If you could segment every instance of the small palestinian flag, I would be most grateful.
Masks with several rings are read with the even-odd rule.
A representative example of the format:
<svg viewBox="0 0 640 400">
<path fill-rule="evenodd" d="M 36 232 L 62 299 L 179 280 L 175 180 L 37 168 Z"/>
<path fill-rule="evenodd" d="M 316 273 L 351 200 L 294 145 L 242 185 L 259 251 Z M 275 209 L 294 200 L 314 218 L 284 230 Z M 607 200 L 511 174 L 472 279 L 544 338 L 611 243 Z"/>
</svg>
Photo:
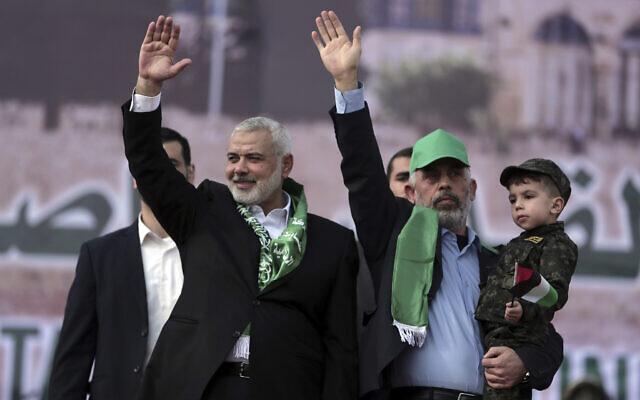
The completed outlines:
<svg viewBox="0 0 640 400">
<path fill-rule="evenodd" d="M 510 291 L 515 296 L 540 305 L 546 307 L 551 307 L 558 301 L 558 295 L 554 288 L 548 283 L 544 277 L 534 270 L 530 268 L 522 266 L 516 261 L 515 265 L 514 280 L 514 284 Z"/>
</svg>

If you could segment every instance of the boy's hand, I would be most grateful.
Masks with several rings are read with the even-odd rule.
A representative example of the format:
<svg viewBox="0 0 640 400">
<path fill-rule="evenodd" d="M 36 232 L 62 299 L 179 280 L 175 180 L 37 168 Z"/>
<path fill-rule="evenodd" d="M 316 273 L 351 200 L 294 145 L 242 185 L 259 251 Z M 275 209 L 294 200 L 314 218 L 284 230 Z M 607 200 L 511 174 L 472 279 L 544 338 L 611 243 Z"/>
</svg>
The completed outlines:
<svg viewBox="0 0 640 400">
<path fill-rule="evenodd" d="M 514 323 L 518 322 L 521 318 L 523 314 L 523 309 L 520 303 L 516 299 L 515 301 L 506 303 L 505 318 L 508 321 Z"/>
</svg>

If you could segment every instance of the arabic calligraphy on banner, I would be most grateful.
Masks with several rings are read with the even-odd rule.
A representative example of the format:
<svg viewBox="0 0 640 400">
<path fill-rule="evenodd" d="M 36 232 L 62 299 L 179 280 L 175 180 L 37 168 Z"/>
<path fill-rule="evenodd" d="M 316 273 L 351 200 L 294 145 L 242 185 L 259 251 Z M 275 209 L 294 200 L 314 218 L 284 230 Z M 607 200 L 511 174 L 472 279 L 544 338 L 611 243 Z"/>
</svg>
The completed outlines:
<svg viewBox="0 0 640 400">
<path fill-rule="evenodd" d="M 5 210 L 0 210 L 0 266 L 7 261 L 39 261 L 49 263 L 54 259 L 75 258 L 82 243 L 130 222 L 131 216 L 136 214 L 139 209 L 137 194 L 126 185 L 124 195 L 115 191 L 110 187 L 99 181 L 89 181 L 72 187 L 48 203 L 42 204 L 34 190 L 27 188 L 16 194 L 12 205 Z M 67 267 L 73 265 L 66 262 Z"/>
</svg>

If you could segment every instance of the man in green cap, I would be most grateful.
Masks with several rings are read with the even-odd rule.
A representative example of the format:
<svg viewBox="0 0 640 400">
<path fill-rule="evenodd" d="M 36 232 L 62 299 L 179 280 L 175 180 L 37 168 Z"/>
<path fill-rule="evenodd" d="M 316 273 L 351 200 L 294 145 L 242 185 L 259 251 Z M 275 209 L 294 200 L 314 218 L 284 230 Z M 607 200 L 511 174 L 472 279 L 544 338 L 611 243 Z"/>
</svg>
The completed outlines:
<svg viewBox="0 0 640 400">
<path fill-rule="evenodd" d="M 465 399 L 480 398 L 485 380 L 493 387 L 499 389 L 522 385 L 539 389 L 548 388 L 562 360 L 562 339 L 551 327 L 544 347 L 492 348 L 485 354 L 482 345 L 482 333 L 474 314 L 480 292 L 478 286 L 495 266 L 497 255 L 481 245 L 477 236 L 466 224 L 471 202 L 475 199 L 476 182 L 471 178 L 467 153 L 459 139 L 441 130 L 426 136 L 414 146 L 410 169 L 413 192 L 410 197 L 417 206 L 406 200 L 395 197 L 389 189 L 362 88 L 356 77 L 361 51 L 360 27 L 355 28 L 352 43 L 335 13 L 323 11 L 316 21 L 318 31 L 311 34 L 325 67 L 335 79 L 336 108 L 331 111 L 339 148 L 343 157 L 341 166 L 352 213 L 377 292 L 377 311 L 367 319 L 360 346 L 360 394 L 366 399 Z"/>
</svg>

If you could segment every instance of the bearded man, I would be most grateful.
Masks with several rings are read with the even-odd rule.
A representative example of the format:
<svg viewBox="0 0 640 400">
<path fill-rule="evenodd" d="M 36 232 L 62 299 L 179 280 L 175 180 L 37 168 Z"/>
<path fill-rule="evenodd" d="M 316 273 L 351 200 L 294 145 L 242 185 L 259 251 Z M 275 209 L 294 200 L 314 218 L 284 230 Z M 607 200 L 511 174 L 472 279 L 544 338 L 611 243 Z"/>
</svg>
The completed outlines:
<svg viewBox="0 0 640 400">
<path fill-rule="evenodd" d="M 356 26 L 351 41 L 335 13 L 323 11 L 316 21 L 318 31 L 311 34 L 323 63 L 335 82 L 336 107 L 331 110 L 338 146 L 343 158 L 341 168 L 345 184 L 349 191 L 350 208 L 377 293 L 377 309 L 365 327 L 361 342 L 360 393 L 369 399 L 439 400 L 480 399 L 485 379 L 493 388 L 505 388 L 520 385 L 541 389 L 548 387 L 562 360 L 562 338 L 551 328 L 544 348 L 492 347 L 484 354 L 480 326 L 473 316 L 480 292 L 479 284 L 485 282 L 497 259 L 496 251 L 486 247 L 467 223 L 471 202 L 475 199 L 477 184 L 472 177 L 466 148 L 460 139 L 439 128 L 414 144 L 409 168 L 411 187 L 408 194 L 409 201 L 393 196 L 387 181 L 362 88 L 356 77 L 361 53 L 361 28 Z"/>
<path fill-rule="evenodd" d="M 258 116 L 241 122 L 233 131 L 227 152 L 226 185 L 206 180 L 195 189 L 173 168 L 160 143 L 160 94 L 163 81 L 177 76 L 191 61 L 186 59 L 173 63 L 181 29 L 171 19 L 160 16 L 148 29 L 140 51 L 138 80 L 133 98 L 123 106 L 125 153 L 141 194 L 179 248 L 184 272 L 183 290 L 160 336 L 143 376 L 138 399 L 351 399 L 357 395 L 357 354 L 355 321 L 357 256 L 353 234 L 345 228 L 308 212 L 303 187 L 289 178 L 293 165 L 290 136 L 281 123 Z"/>
</svg>

